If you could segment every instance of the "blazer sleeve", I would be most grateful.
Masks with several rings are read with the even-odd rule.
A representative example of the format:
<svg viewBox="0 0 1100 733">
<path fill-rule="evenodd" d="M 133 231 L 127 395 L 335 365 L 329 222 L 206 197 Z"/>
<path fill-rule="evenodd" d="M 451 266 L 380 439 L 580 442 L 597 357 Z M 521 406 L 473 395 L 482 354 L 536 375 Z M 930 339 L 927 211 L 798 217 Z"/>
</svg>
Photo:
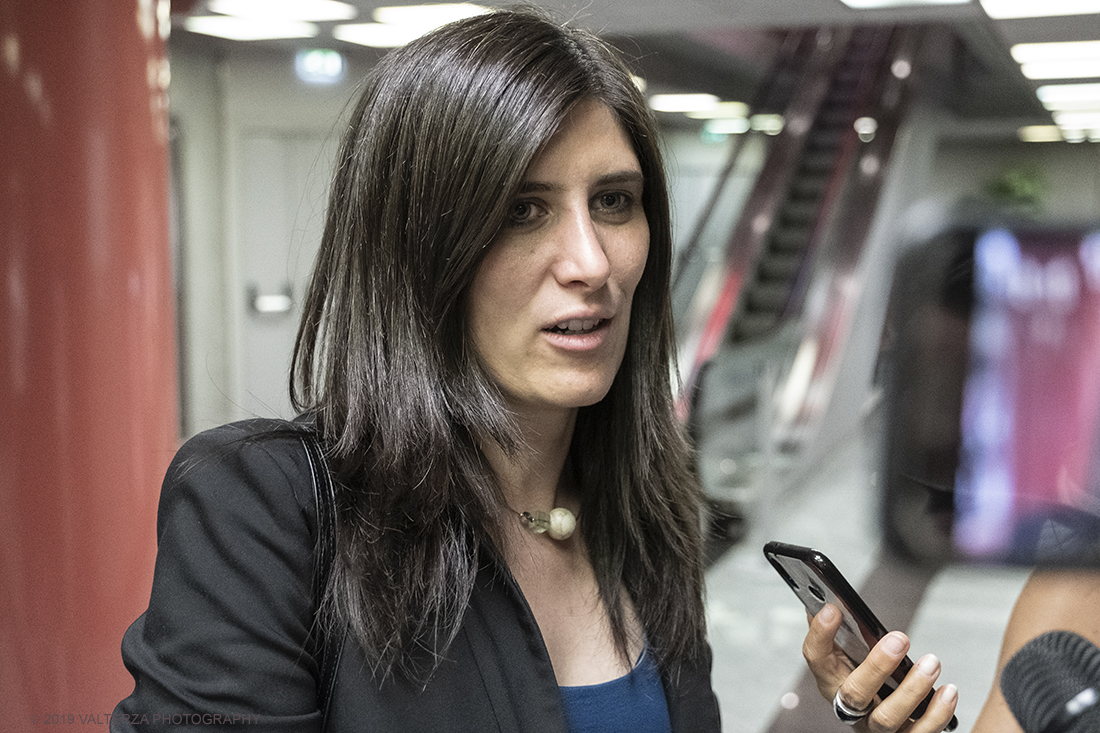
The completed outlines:
<svg viewBox="0 0 1100 733">
<path fill-rule="evenodd" d="M 720 733 L 721 729 L 720 711 L 717 697 L 713 691 L 711 678 L 712 664 L 712 651 L 709 644 L 705 644 L 700 655 L 694 659 L 683 663 L 670 679 L 666 678 L 665 682 L 672 730 L 678 733 Z"/>
<path fill-rule="evenodd" d="M 158 550 L 149 607 L 128 629 L 121 644 L 124 662 L 136 681 L 133 693 L 117 706 L 111 720 L 111 731 L 214 730 L 225 727 L 272 731 L 319 731 L 322 719 L 317 709 L 318 663 L 308 650 L 314 615 L 312 589 L 315 513 L 311 479 L 303 446 L 283 422 L 282 433 L 266 434 L 264 422 L 255 421 L 222 427 L 195 437 L 180 450 L 164 478 L 158 513 Z"/>
</svg>

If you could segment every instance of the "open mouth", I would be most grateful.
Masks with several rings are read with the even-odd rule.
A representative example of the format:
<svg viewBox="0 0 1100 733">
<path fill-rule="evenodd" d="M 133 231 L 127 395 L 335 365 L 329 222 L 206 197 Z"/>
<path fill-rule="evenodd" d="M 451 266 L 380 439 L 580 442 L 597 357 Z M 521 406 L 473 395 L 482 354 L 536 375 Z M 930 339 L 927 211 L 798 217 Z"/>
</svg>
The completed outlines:
<svg viewBox="0 0 1100 733">
<path fill-rule="evenodd" d="M 607 319 L 596 319 L 584 320 L 576 319 L 560 323 L 549 329 L 550 332 L 565 335 L 583 335 L 594 331 Z"/>
</svg>

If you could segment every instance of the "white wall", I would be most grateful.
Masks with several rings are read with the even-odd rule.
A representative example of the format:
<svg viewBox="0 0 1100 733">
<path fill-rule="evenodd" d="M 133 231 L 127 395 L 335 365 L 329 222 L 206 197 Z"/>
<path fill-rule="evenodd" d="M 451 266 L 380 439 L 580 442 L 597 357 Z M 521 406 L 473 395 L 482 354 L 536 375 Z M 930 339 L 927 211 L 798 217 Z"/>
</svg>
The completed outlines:
<svg viewBox="0 0 1100 733">
<path fill-rule="evenodd" d="M 766 137 L 751 134 L 744 142 L 733 136 L 720 141 L 704 141 L 698 132 L 679 130 L 665 132 L 661 138 L 669 183 L 674 233 L 674 245 L 678 248 L 684 245 L 696 224 L 701 211 L 711 196 L 719 175 L 737 144 L 743 143 L 734 172 L 723 193 L 723 206 L 732 212 L 738 210 L 750 191 L 761 166 L 766 152 Z M 718 242 L 718 248 L 724 251 L 725 241 Z"/>
<path fill-rule="evenodd" d="M 1012 140 L 991 140 L 950 138 L 941 142 L 936 152 L 931 174 L 934 184 L 927 193 L 958 199 L 980 198 L 988 181 L 1014 168 L 1033 167 L 1041 171 L 1046 187 L 1040 215 L 1043 219 L 1078 221 L 1082 219 L 1100 219 L 1100 144 L 1055 142 L 1047 143 L 1025 143 Z"/>
<path fill-rule="evenodd" d="M 296 302 L 302 295 L 320 232 L 325 197 L 341 118 L 367 65 L 352 59 L 346 80 L 333 87 L 308 86 L 297 80 L 291 51 L 241 49 L 219 60 L 200 50 L 172 48 L 171 112 L 178 136 L 184 295 L 182 316 L 184 329 L 185 436 L 223 422 L 259 414 L 291 416 L 285 388 L 290 347 L 299 316 L 297 306 L 285 315 L 257 316 L 248 309 L 248 287 L 255 284 L 264 293 L 281 291 L 283 282 L 289 282 Z"/>
<path fill-rule="evenodd" d="M 183 329 L 182 358 L 183 428 L 184 436 L 229 420 L 231 413 L 227 390 L 230 383 L 229 336 L 226 329 L 228 287 L 224 225 L 224 204 L 223 103 L 218 64 L 212 60 L 187 54 L 173 54 L 171 60 L 173 76 L 170 88 L 170 103 L 177 151 L 175 177 L 177 182 L 179 238 L 181 243 L 183 296 L 180 317 Z"/>
</svg>

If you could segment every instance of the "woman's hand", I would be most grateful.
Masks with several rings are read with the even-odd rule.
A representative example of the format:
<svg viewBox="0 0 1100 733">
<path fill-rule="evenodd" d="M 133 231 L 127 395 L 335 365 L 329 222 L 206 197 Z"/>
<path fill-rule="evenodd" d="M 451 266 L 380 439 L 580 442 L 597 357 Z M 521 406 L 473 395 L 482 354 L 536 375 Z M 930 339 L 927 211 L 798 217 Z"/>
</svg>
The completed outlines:
<svg viewBox="0 0 1100 733">
<path fill-rule="evenodd" d="M 803 646 L 803 654 L 823 696 L 831 702 L 838 693 L 843 706 L 853 711 L 869 710 L 865 718 L 856 724 L 857 729 L 875 732 L 938 733 L 944 730 L 951 720 L 957 701 L 957 688 L 953 685 L 945 685 L 936 692 L 925 713 L 916 722 L 908 719 L 930 690 L 940 672 L 940 661 L 931 653 L 918 660 L 897 690 L 880 702 L 877 692 L 909 650 L 909 641 L 905 634 L 895 631 L 885 636 L 871 651 L 863 663 L 856 667 L 833 641 L 841 622 L 841 615 L 833 605 L 826 605 L 810 622 L 810 627 Z"/>
</svg>

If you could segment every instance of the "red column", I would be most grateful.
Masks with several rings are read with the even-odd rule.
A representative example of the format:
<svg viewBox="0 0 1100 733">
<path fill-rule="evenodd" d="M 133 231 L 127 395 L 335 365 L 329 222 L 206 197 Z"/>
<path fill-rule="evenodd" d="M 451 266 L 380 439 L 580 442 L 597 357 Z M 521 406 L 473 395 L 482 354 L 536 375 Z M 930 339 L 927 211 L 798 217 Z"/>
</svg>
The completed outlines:
<svg viewBox="0 0 1100 733">
<path fill-rule="evenodd" d="M 0 730 L 34 730 L 51 722 L 104 731 L 105 716 L 133 687 L 119 654 L 121 635 L 147 602 L 155 548 L 155 512 L 160 480 L 177 442 L 175 347 L 168 229 L 166 3 L 148 0 L 0 0 L 0 583 Z"/>
</svg>

